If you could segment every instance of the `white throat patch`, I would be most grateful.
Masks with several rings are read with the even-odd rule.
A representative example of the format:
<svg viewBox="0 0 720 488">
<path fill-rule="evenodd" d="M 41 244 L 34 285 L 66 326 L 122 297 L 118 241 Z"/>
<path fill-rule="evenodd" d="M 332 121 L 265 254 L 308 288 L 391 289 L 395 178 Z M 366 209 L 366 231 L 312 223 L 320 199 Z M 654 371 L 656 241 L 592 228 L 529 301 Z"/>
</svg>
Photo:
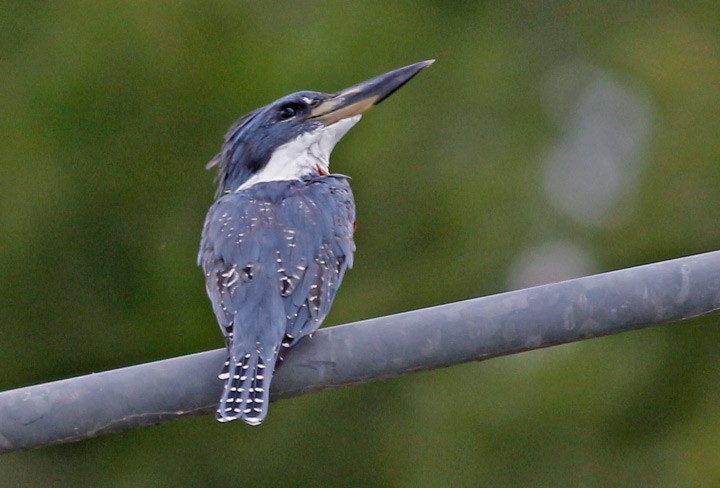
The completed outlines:
<svg viewBox="0 0 720 488">
<path fill-rule="evenodd" d="M 251 177 L 239 187 L 236 191 L 244 190 L 257 183 L 275 181 L 294 180 L 318 170 L 325 173 L 329 172 L 329 157 L 337 142 L 361 119 L 361 115 L 356 115 L 337 122 L 329 126 L 320 128 L 312 132 L 303 134 L 276 149 L 271 156 L 267 164 L 256 174 Z"/>
</svg>

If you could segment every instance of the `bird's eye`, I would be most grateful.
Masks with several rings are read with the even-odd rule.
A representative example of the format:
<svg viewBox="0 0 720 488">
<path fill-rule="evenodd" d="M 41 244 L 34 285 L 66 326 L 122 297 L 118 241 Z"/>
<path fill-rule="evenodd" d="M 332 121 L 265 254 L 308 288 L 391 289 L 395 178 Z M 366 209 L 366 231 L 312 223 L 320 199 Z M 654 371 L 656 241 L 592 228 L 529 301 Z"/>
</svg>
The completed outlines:
<svg viewBox="0 0 720 488">
<path fill-rule="evenodd" d="M 281 108 L 280 113 L 280 118 L 284 120 L 294 117 L 296 115 L 296 111 L 293 107 L 289 106 L 286 106 Z"/>
</svg>

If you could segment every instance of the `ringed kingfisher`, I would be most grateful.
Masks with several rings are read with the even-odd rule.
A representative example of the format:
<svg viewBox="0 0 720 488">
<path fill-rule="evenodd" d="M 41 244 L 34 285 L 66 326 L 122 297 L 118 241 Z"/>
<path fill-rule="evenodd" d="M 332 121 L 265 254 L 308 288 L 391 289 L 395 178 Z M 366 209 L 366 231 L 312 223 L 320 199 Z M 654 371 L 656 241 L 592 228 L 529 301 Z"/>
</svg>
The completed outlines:
<svg viewBox="0 0 720 488">
<path fill-rule="evenodd" d="M 218 189 L 204 223 L 198 261 L 205 274 L 207 292 L 225 340 L 228 356 L 219 378 L 225 382 L 216 417 L 221 423 L 242 418 L 249 425 L 259 425 L 267 415 L 271 378 L 287 351 L 305 337 L 316 331 L 328 313 L 346 271 L 353 264 L 355 219 L 355 206 L 347 175 L 329 173 L 329 157 L 335 145 L 360 119 L 363 113 L 389 96 L 434 61 L 430 60 L 400 68 L 332 94 L 304 90 L 284 97 L 241 117 L 227 132 L 221 151 L 206 167 L 217 167 Z"/>
</svg>

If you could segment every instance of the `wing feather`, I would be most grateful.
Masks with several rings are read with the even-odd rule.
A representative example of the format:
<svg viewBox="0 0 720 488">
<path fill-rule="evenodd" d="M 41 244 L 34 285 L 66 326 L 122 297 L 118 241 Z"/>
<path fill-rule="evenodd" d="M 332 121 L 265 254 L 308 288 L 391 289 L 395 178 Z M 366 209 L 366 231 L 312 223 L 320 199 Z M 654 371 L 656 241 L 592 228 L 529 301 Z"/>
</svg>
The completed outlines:
<svg viewBox="0 0 720 488">
<path fill-rule="evenodd" d="M 346 177 L 332 175 L 300 181 L 258 184 L 242 192 L 225 194 L 211 207 L 206 221 L 198 260 L 205 270 L 207 290 L 212 302 L 214 311 L 229 346 L 242 355 L 257 346 L 266 362 L 276 359 L 279 345 L 286 334 L 292 338 L 291 346 L 304 336 L 315 331 L 328 313 L 346 269 L 351 266 L 355 248 L 352 236 L 355 216 L 352 196 Z"/>
</svg>

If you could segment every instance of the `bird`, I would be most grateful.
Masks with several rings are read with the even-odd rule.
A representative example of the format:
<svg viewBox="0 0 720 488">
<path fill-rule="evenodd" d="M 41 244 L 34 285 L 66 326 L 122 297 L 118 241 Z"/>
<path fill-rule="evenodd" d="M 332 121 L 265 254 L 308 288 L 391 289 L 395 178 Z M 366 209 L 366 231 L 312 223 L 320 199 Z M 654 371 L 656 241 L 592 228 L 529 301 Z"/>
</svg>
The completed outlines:
<svg viewBox="0 0 720 488">
<path fill-rule="evenodd" d="M 355 249 L 354 236 L 356 224 L 354 200 L 348 176 L 329 172 L 329 159 L 334 146 L 360 119 L 365 112 L 392 94 L 435 60 L 427 60 L 394 70 L 334 93 L 300 91 L 283 97 L 240 118 L 227 131 L 220 151 L 207 165 L 207 169 L 217 167 L 215 201 L 210 207 L 203 225 L 198 261 L 204 272 L 207 293 L 225 341 L 227 359 L 218 377 L 225 383 L 215 417 L 220 423 L 241 419 L 250 425 L 261 425 L 268 412 L 270 386 L 273 376 L 289 349 L 318 329 L 328 313 L 347 269 L 352 267 Z"/>
</svg>

